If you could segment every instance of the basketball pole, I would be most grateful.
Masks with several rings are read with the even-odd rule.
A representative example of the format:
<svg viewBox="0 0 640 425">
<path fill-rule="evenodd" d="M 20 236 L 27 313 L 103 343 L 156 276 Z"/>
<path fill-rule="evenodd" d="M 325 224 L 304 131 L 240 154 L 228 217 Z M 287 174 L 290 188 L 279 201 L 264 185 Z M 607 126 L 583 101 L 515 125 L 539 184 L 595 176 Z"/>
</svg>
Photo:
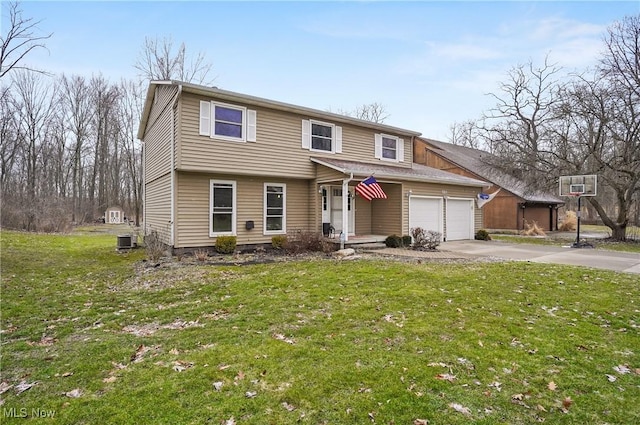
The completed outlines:
<svg viewBox="0 0 640 425">
<path fill-rule="evenodd" d="M 575 244 L 576 247 L 580 247 L 580 235 L 581 215 L 581 197 L 579 194 L 578 196 L 577 218 L 577 236 Z"/>
</svg>

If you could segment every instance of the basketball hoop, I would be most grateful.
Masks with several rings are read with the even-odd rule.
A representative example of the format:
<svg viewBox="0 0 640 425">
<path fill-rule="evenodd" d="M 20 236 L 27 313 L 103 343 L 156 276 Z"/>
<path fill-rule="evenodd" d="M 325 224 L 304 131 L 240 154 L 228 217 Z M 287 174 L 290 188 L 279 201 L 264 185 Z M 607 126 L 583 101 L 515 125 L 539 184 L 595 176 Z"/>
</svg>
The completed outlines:
<svg viewBox="0 0 640 425">
<path fill-rule="evenodd" d="M 578 197 L 584 194 L 581 192 L 571 192 L 566 195 L 573 197 Z"/>
</svg>

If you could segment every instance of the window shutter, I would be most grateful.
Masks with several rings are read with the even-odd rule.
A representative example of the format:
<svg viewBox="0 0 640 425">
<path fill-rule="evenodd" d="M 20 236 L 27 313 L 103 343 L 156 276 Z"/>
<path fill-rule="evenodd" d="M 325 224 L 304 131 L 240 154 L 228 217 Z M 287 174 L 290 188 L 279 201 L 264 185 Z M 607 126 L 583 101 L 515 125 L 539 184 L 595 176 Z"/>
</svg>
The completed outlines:
<svg viewBox="0 0 640 425">
<path fill-rule="evenodd" d="M 342 153 L 342 128 L 339 126 L 335 126 L 335 153 Z"/>
<path fill-rule="evenodd" d="M 257 122 L 257 112 L 254 110 L 247 110 L 247 135 L 246 142 L 256 142 Z"/>
<path fill-rule="evenodd" d="M 382 158 L 382 135 L 380 134 L 375 134 L 375 158 L 380 159 Z"/>
<path fill-rule="evenodd" d="M 309 120 L 302 120 L 302 148 L 307 150 L 310 149 L 311 145 L 311 125 Z"/>
<path fill-rule="evenodd" d="M 199 130 L 199 134 L 202 135 L 210 136 L 211 132 L 211 103 L 207 101 L 200 101 L 200 113 Z"/>
<path fill-rule="evenodd" d="M 399 162 L 403 162 L 404 160 L 404 140 L 402 139 L 397 139 L 398 141 L 397 153 L 398 157 L 397 159 Z"/>
</svg>

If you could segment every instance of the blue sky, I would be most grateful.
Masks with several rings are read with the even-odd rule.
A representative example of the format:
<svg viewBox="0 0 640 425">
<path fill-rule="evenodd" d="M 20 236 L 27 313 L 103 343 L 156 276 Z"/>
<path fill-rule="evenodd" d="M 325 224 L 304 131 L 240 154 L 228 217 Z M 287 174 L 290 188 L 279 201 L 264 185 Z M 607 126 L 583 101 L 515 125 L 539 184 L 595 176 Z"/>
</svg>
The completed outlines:
<svg viewBox="0 0 640 425">
<path fill-rule="evenodd" d="M 219 88 L 324 110 L 352 110 L 359 105 L 377 102 L 384 105 L 389 116 L 384 123 L 421 132 L 427 137 L 446 140 L 452 123 L 476 117 L 494 104 L 487 93 L 496 92 L 499 82 L 510 68 L 530 60 L 540 65 L 546 56 L 569 71 L 593 66 L 602 48 L 602 38 L 609 24 L 626 16 L 640 13 L 640 0 L 633 1 L 509 2 L 414 1 L 410 2 L 357 1 L 333 2 L 112 1 L 108 2 L 82 1 L 22 1 L 24 16 L 39 20 L 42 32 L 54 34 L 47 42 L 48 51 L 30 55 L 27 62 L 52 72 L 89 76 L 100 73 L 113 82 L 136 76 L 135 63 L 146 37 L 171 38 L 176 45 L 182 42 L 193 56 L 201 51 L 213 66 L 210 76 Z M 4 4 L 2 26 L 7 22 Z"/>
</svg>

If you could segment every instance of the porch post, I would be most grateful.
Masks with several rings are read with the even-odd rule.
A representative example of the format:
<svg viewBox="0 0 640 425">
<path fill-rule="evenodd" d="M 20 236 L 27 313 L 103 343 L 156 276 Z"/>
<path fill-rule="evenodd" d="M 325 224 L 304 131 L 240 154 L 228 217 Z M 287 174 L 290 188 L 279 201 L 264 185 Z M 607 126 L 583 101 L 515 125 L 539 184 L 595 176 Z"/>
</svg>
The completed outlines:
<svg viewBox="0 0 640 425">
<path fill-rule="evenodd" d="M 348 188 L 348 184 L 351 179 L 343 179 L 342 188 L 342 227 L 343 239 L 345 242 L 348 241 L 349 233 L 349 221 L 348 200 L 348 194 L 349 196 Z"/>
</svg>

